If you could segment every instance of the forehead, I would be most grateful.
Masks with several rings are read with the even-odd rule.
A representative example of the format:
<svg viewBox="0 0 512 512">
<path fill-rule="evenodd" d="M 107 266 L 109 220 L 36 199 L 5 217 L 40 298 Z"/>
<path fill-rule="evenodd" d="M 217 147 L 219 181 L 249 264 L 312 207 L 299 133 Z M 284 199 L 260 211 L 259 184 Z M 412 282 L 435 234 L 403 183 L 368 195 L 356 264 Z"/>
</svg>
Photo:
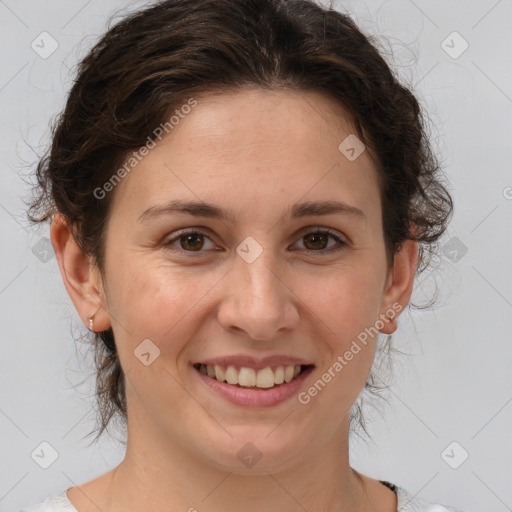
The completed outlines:
<svg viewBox="0 0 512 512">
<path fill-rule="evenodd" d="M 235 92 L 199 96 L 195 99 L 197 104 L 179 117 L 175 116 L 172 130 L 140 162 L 116 189 L 115 200 L 129 197 L 131 207 L 146 208 L 178 197 L 213 202 L 220 196 L 237 208 L 281 206 L 286 198 L 291 201 L 312 200 L 319 194 L 325 199 L 344 200 L 364 208 L 370 200 L 378 199 L 377 174 L 370 156 L 364 150 L 356 160 L 348 159 L 338 146 L 349 137 L 356 137 L 350 117 L 340 104 L 317 93 L 288 90 L 268 91 L 257 89 L 246 89 Z"/>
<path fill-rule="evenodd" d="M 295 155 L 299 159 L 304 155 L 318 158 L 319 151 L 328 146 L 335 150 L 334 154 L 338 156 L 337 149 L 339 144 L 346 136 L 355 132 L 349 114 L 340 104 L 317 93 L 290 90 L 270 91 L 254 88 L 247 88 L 235 92 L 215 94 L 199 97 L 193 112 L 178 127 L 175 137 L 180 138 L 180 132 L 186 130 L 187 148 L 199 156 L 204 153 L 209 157 L 214 156 L 221 158 L 224 153 L 230 161 L 238 154 L 245 156 L 254 148 L 255 157 L 263 159 L 273 157 L 289 158 Z"/>
</svg>

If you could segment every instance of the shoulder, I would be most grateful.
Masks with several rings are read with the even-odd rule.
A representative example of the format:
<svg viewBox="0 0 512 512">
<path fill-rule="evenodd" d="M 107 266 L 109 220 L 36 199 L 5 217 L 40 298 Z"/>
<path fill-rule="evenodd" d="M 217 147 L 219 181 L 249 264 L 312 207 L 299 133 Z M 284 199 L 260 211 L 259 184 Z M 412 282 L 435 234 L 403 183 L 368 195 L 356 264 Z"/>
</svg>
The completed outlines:
<svg viewBox="0 0 512 512">
<path fill-rule="evenodd" d="M 429 503 L 412 495 L 403 488 L 395 486 L 395 491 L 397 495 L 397 512 L 463 512 L 458 509 L 445 505 L 437 503 Z"/>
<path fill-rule="evenodd" d="M 43 502 L 29 506 L 18 511 L 20 512 L 78 512 L 76 508 L 72 505 L 67 496 L 66 490 L 61 491 L 61 492 L 53 494 L 47 497 Z"/>
</svg>

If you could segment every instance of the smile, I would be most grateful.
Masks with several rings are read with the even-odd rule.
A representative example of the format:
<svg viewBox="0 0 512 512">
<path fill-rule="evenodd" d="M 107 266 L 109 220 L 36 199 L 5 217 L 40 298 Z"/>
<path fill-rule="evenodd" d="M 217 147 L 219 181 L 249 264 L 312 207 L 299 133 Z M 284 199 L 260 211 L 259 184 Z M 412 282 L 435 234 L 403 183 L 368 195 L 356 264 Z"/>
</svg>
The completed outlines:
<svg viewBox="0 0 512 512">
<path fill-rule="evenodd" d="M 200 363 L 195 363 L 194 368 L 203 374 L 215 380 L 229 384 L 236 387 L 268 389 L 276 387 L 285 383 L 289 383 L 300 375 L 311 365 L 281 365 L 272 367 L 270 366 L 257 370 L 253 368 L 242 366 L 237 368 L 233 365 L 212 365 Z"/>
</svg>

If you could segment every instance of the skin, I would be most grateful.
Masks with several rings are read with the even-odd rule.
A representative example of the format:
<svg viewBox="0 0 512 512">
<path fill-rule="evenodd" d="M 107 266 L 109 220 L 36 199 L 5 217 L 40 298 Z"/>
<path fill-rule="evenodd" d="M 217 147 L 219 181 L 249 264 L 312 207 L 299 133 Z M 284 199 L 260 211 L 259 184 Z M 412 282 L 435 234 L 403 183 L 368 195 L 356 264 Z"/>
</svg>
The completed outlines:
<svg viewBox="0 0 512 512">
<path fill-rule="evenodd" d="M 306 510 L 395 512 L 397 495 L 379 482 L 349 467 L 348 432 L 350 409 L 365 384 L 375 353 L 376 336 L 305 406 L 295 397 L 269 408 L 247 408 L 231 404 L 204 386 L 191 365 L 207 358 L 237 354 L 266 355 L 283 354 L 305 358 L 316 366 L 300 391 L 306 390 L 346 351 L 361 332 L 372 325 L 394 305 L 405 309 L 411 296 L 417 260 L 417 242 L 406 241 L 390 267 L 386 259 L 376 167 L 367 150 L 351 162 L 337 149 L 340 142 L 355 131 L 345 109 L 321 94 L 289 91 L 272 92 L 249 88 L 233 93 L 197 97 L 198 105 L 115 187 L 106 238 L 105 266 L 103 275 L 78 247 L 61 215 L 53 220 L 51 236 L 66 288 L 86 326 L 88 315 L 94 314 L 94 331 L 113 328 L 127 385 L 128 437 L 126 457 L 117 468 L 85 484 L 71 488 L 67 496 L 80 512 L 103 510 L 141 511 L 150 504 L 153 511 L 203 510 L 211 512 L 237 510 L 276 512 Z M 144 210 L 176 199 L 205 201 L 233 211 L 235 220 L 200 218 L 178 212 L 138 221 Z M 287 215 L 294 202 L 340 200 L 363 211 L 365 218 L 336 214 L 291 219 Z M 160 348 L 160 356 L 149 366 L 142 365 L 132 352 L 147 337 Z M 235 249 L 249 235 L 261 245 L 263 252 L 253 263 L 246 263 Z M 316 244 L 303 238 L 315 228 L 329 229 L 347 243 L 340 252 L 327 251 L 338 243 L 329 237 Z M 243 466 L 236 454 L 247 442 L 252 442 L 263 456 L 251 469 Z M 170 247 L 164 245 L 188 227 L 207 235 L 189 245 L 178 240 Z M 397 327 L 396 321 L 387 321 L 380 331 L 390 335 Z"/>
</svg>

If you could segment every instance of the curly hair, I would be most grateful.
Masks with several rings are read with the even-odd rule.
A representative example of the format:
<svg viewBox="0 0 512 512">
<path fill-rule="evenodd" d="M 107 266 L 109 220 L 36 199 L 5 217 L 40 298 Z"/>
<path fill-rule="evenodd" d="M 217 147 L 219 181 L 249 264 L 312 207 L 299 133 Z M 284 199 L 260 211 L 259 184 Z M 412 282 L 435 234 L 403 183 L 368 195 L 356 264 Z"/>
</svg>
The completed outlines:
<svg viewBox="0 0 512 512">
<path fill-rule="evenodd" d="M 191 96 L 235 91 L 249 85 L 271 90 L 316 91 L 339 103 L 349 112 L 358 135 L 374 160 L 379 174 L 385 244 L 389 263 L 406 239 L 419 241 L 417 274 L 425 269 L 452 214 L 452 199 L 443 181 L 442 169 L 430 145 L 424 115 L 417 99 L 388 66 L 373 40 L 362 33 L 348 15 L 306 0 L 168 0 L 159 2 L 128 16 L 110 28 L 80 63 L 64 109 L 54 123 L 51 146 L 37 164 L 35 196 L 27 213 L 32 222 L 49 221 L 57 212 L 64 215 L 83 251 L 103 270 L 106 226 L 113 193 L 100 200 L 94 191 L 107 181 L 132 151 L 143 146 L 154 129 Z M 109 329 L 94 335 L 95 360 L 97 373 L 96 394 L 99 413 L 98 438 L 117 412 L 127 421 L 124 375 L 118 358 L 113 330 Z"/>
</svg>

